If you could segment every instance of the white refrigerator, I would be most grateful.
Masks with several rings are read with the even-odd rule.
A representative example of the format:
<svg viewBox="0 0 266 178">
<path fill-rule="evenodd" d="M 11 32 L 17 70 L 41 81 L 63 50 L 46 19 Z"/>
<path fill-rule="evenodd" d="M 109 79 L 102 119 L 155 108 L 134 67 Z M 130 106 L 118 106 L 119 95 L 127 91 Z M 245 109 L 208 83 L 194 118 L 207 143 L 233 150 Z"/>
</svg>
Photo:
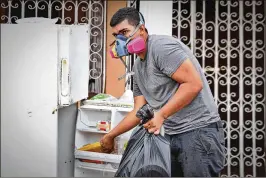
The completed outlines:
<svg viewBox="0 0 266 178">
<path fill-rule="evenodd" d="M 89 65 L 89 27 L 86 25 L 77 25 L 29 24 L 2 24 L 1 27 L 1 177 L 44 177 L 67 176 L 74 176 L 74 157 L 73 152 L 75 148 L 75 137 L 77 113 L 77 102 L 88 97 Z"/>
</svg>

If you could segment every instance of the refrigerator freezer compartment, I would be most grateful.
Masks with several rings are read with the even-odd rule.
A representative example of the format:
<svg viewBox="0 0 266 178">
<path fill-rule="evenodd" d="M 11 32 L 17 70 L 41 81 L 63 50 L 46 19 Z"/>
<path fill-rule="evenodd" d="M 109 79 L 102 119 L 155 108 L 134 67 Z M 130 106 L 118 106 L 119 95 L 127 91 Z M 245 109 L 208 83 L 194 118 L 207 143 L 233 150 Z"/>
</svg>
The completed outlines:
<svg viewBox="0 0 266 178">
<path fill-rule="evenodd" d="M 1 176 L 6 177 L 59 177 L 67 175 L 72 175 L 72 161 L 73 150 L 72 146 L 74 141 L 73 134 L 76 116 L 77 109 L 76 102 L 88 98 L 89 74 L 90 25 L 66 25 L 30 23 L 24 24 L 1 24 L 1 72 L 2 76 L 9 76 L 1 78 L 1 102 L 5 103 L 1 108 L 1 132 L 5 139 L 1 139 L 1 163 Z M 14 147 L 14 142 L 22 146 L 20 148 Z M 84 142 L 94 142 L 93 137 L 90 141 L 84 139 Z M 101 134 L 95 134 L 96 140 Z M 12 124 L 12 129 L 8 128 Z"/>
<path fill-rule="evenodd" d="M 103 153 L 94 152 L 84 151 L 76 150 L 75 153 L 75 158 L 83 159 L 94 160 L 102 161 L 110 163 L 120 163 L 122 156 L 122 155 L 109 154 Z"/>
</svg>

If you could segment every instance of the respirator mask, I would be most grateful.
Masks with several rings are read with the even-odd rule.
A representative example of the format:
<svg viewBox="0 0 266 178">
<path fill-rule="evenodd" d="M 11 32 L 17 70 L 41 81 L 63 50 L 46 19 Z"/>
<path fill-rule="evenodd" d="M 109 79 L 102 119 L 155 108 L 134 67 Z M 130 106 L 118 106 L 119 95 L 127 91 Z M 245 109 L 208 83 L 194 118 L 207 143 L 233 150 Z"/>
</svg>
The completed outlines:
<svg viewBox="0 0 266 178">
<path fill-rule="evenodd" d="M 142 37 L 136 37 L 135 39 L 131 39 L 133 35 L 137 32 L 142 24 L 144 24 L 144 21 L 141 15 L 139 15 L 140 17 L 140 22 L 133 32 L 130 34 L 129 38 L 126 37 L 122 35 L 118 35 L 116 36 L 116 40 L 114 46 L 110 49 L 110 53 L 113 59 L 114 58 L 119 58 L 124 56 L 128 56 L 130 54 L 138 54 L 144 51 L 145 51 L 146 47 L 145 42 Z"/>
</svg>

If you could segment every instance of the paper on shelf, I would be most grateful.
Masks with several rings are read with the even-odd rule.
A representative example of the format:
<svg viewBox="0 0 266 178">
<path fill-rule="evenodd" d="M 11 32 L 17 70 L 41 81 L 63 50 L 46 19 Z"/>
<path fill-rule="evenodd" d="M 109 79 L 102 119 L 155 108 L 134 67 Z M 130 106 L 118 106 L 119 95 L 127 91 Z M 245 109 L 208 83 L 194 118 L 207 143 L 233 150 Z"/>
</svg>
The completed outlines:
<svg viewBox="0 0 266 178">
<path fill-rule="evenodd" d="M 117 107 L 132 108 L 134 107 L 134 103 L 133 92 L 130 90 L 126 90 L 124 94 L 118 99 L 110 95 L 106 94 L 99 94 L 88 100 L 83 101 L 83 104 L 86 105 L 93 105 L 102 106 Z"/>
<path fill-rule="evenodd" d="M 122 96 L 120 97 L 118 101 L 120 102 L 133 103 L 134 101 L 133 92 L 130 90 L 126 90 Z"/>
</svg>

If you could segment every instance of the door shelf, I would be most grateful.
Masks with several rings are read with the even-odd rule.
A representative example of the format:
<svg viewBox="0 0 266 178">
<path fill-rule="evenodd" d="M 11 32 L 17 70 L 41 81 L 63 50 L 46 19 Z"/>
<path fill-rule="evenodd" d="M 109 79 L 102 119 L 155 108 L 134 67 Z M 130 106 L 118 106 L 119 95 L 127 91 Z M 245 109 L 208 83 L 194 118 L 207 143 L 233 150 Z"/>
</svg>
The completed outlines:
<svg viewBox="0 0 266 178">
<path fill-rule="evenodd" d="M 109 154 L 103 153 L 94 152 L 84 151 L 76 150 L 75 153 L 75 158 L 84 159 L 95 160 L 107 162 L 112 163 L 120 163 L 122 156 L 122 155 Z"/>
<path fill-rule="evenodd" d="M 82 132 L 86 132 L 97 133 L 106 134 L 110 132 L 108 131 L 100 131 L 95 128 L 78 128 L 76 129 Z"/>
<path fill-rule="evenodd" d="M 109 164 L 95 164 L 91 163 L 79 162 L 77 166 L 79 168 L 93 170 L 105 172 L 110 172 L 114 173 L 118 170 L 116 169 L 115 169 Z"/>
<path fill-rule="evenodd" d="M 105 106 L 89 105 L 83 105 L 79 108 L 82 109 L 94 110 L 105 111 L 113 111 L 111 110 L 120 111 L 129 112 L 133 110 L 133 108 L 129 108 L 117 107 Z"/>
<path fill-rule="evenodd" d="M 89 105 L 84 105 L 79 108 L 81 109 L 93 110 L 106 111 L 111 111 L 112 109 L 112 108 L 107 106 L 103 106 Z"/>
</svg>

